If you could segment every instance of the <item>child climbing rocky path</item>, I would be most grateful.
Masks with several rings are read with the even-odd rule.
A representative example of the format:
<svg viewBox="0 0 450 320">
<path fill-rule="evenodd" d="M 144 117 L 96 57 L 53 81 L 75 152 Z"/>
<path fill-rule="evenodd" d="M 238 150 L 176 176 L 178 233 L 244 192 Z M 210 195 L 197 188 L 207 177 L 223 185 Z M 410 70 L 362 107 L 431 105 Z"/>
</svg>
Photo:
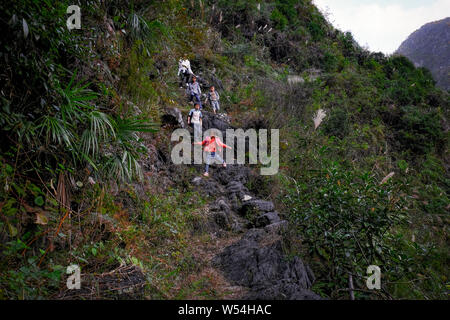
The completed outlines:
<svg viewBox="0 0 450 320">
<path fill-rule="evenodd" d="M 190 181 L 201 192 L 216 199 L 209 205 L 208 229 L 215 241 L 226 243 L 225 246 L 215 246 L 216 252 L 209 251 L 207 263 L 212 272 L 224 277 L 231 285 L 231 291 L 236 290 L 228 297 L 242 299 L 321 299 L 314 293 L 310 289 L 314 281 L 314 275 L 308 266 L 304 264 L 299 257 L 289 257 L 283 252 L 282 243 L 283 232 L 288 226 L 288 222 L 282 219 L 274 206 L 273 202 L 259 199 L 257 195 L 250 192 L 245 186 L 249 180 L 251 173 L 250 168 L 242 165 L 230 165 L 226 168 L 219 166 L 211 169 L 211 176 L 206 178 L 201 175 L 204 166 L 198 166 L 198 175 Z M 231 127 L 224 115 L 216 115 L 204 111 L 203 130 L 214 128 L 222 130 L 225 138 L 225 130 Z"/>
</svg>

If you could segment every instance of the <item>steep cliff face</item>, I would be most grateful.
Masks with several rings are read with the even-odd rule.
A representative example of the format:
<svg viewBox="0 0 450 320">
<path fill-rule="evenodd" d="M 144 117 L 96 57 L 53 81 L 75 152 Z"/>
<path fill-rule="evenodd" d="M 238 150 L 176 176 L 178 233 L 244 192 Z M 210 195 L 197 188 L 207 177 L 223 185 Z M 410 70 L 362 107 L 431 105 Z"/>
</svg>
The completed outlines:
<svg viewBox="0 0 450 320">
<path fill-rule="evenodd" d="M 446 90 L 450 90 L 450 17 L 441 20 L 428 23 L 423 26 L 414 32 L 401 44 L 396 53 L 403 55 L 410 59 L 417 67 L 424 67 L 430 70 L 438 86 Z"/>
</svg>

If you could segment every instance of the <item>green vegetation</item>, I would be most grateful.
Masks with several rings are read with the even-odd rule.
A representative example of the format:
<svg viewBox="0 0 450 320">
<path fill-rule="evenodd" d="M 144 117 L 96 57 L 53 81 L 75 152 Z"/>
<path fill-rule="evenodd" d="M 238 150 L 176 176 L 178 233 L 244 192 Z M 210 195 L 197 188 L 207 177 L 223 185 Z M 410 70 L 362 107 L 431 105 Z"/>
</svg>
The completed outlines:
<svg viewBox="0 0 450 320">
<path fill-rule="evenodd" d="M 405 58 L 368 52 L 356 43 L 351 34 L 335 30 L 309 0 L 245 1 L 110 1 L 100 4 L 89 2 L 83 5 L 82 29 L 69 31 L 66 26 L 68 0 L 57 2 L 28 0 L 2 2 L 0 24 L 5 36 L 1 38 L 0 177 L 0 299 L 30 299 L 56 297 L 65 288 L 64 269 L 71 263 L 80 264 L 83 273 L 102 274 L 125 264 L 139 265 L 148 277 L 142 298 L 221 298 L 224 294 L 204 268 L 199 250 L 211 240 L 201 232 L 207 199 L 190 188 L 193 170 L 171 167 L 167 162 L 171 126 L 164 126 L 161 116 L 165 107 L 174 106 L 185 112 L 188 106 L 178 87 L 176 76 L 178 58 L 186 52 L 195 72 L 202 72 L 208 81 L 214 76 L 222 81 L 221 105 L 238 127 L 280 128 L 280 175 L 250 182 L 249 189 L 277 202 L 290 222 L 289 240 L 295 252 L 311 265 L 317 279 L 313 289 L 322 296 L 337 299 L 348 298 L 348 275 L 352 273 L 358 299 L 396 298 L 447 299 L 449 279 L 448 220 L 450 181 L 448 171 L 448 113 L 450 101 L 448 93 L 438 90 L 427 69 L 417 68 Z M 369 264 L 380 265 L 383 276 L 381 292 L 365 292 L 365 271 Z M 327 114 L 316 130 L 312 118 L 320 108 Z M 288 83 L 291 75 L 305 81 Z M 385 183 L 380 182 L 393 171 L 394 175 Z"/>
<path fill-rule="evenodd" d="M 272 189 L 264 194 L 279 199 L 279 204 L 284 206 L 292 225 L 296 230 L 291 242 L 302 241 L 298 251 L 303 257 L 307 256 L 318 278 L 314 289 L 324 296 L 335 298 L 348 297 L 348 272 L 352 273 L 357 288 L 364 290 L 367 262 L 380 265 L 385 278 L 383 289 L 379 294 L 355 293 L 357 298 L 416 298 L 420 299 L 445 298 L 449 274 L 441 266 L 448 264 L 448 205 L 449 175 L 444 163 L 448 156 L 448 136 L 443 127 L 448 118 L 449 96 L 435 87 L 429 72 L 422 68 L 416 68 L 406 58 L 367 52 L 356 43 L 351 34 L 334 30 L 309 2 L 297 1 L 288 7 L 297 12 L 292 16 L 282 10 L 283 1 L 262 3 L 259 11 L 248 8 L 244 15 L 250 16 L 248 24 L 239 28 L 249 41 L 262 47 L 258 52 L 243 55 L 247 74 L 253 74 L 252 91 L 244 92 L 234 101 L 240 112 L 245 111 L 247 123 L 264 123 L 269 127 L 281 129 L 281 152 L 283 179 L 271 178 Z M 290 85 L 283 83 L 286 74 L 303 75 L 307 83 Z M 326 110 L 327 115 L 317 130 L 313 129 L 313 116 L 318 109 Z M 276 30 L 269 33 L 258 32 L 258 27 L 270 20 Z M 235 33 L 224 35 L 235 42 L 234 47 L 245 46 Z M 273 71 L 261 74 L 261 65 L 270 64 Z M 391 172 L 395 173 L 388 184 L 378 185 Z M 252 96 L 255 91 L 263 94 L 257 100 Z M 252 115 L 253 109 L 264 116 Z M 239 56 L 235 56 L 234 64 L 239 64 Z M 254 27 L 252 21 L 262 21 Z"/>
<path fill-rule="evenodd" d="M 317 289 L 323 293 L 332 290 L 331 297 L 339 297 L 339 289 L 346 288 L 349 274 L 355 277 L 359 287 L 364 287 L 363 281 L 367 266 L 372 264 L 380 266 L 386 279 L 403 274 L 408 267 L 407 262 L 399 260 L 397 251 L 390 246 L 393 236 L 390 232 L 392 226 L 397 225 L 404 220 L 402 199 L 395 195 L 399 192 L 388 183 L 381 185 L 370 172 L 357 173 L 353 170 L 349 170 L 338 163 L 322 163 L 322 170 L 311 174 L 306 182 L 300 182 L 288 183 L 288 195 L 285 199 L 286 205 L 293 208 L 290 218 L 298 228 L 299 235 L 303 237 L 310 254 L 327 266 L 326 274 L 329 279 L 336 279 L 325 284 L 318 283 Z"/>
</svg>

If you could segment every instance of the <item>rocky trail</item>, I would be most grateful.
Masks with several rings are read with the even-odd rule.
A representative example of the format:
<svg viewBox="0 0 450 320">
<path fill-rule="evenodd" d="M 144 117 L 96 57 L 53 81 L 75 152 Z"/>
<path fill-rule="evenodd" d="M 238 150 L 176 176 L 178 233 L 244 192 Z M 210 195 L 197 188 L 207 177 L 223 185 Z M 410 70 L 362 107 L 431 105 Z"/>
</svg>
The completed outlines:
<svg viewBox="0 0 450 320">
<path fill-rule="evenodd" d="M 226 288 L 231 292 L 227 297 L 239 299 L 319 299 L 321 298 L 310 290 L 314 280 L 314 275 L 308 266 L 298 257 L 289 257 L 283 252 L 282 241 L 282 235 L 288 224 L 277 211 L 273 202 L 260 199 L 257 194 L 252 194 L 245 186 L 252 174 L 249 167 L 241 165 L 229 165 L 225 168 L 219 165 L 211 165 L 209 178 L 202 176 L 203 165 L 195 166 L 199 174 L 190 181 L 201 192 L 210 196 L 215 200 L 209 204 L 208 231 L 218 244 L 209 249 L 206 258 L 207 268 L 219 277 L 224 277 L 230 285 Z M 232 127 L 225 114 L 214 114 L 203 111 L 203 130 L 214 128 L 221 130 L 225 138 L 225 130 Z M 172 109 L 168 112 L 181 127 L 186 127 L 180 112 Z"/>
</svg>

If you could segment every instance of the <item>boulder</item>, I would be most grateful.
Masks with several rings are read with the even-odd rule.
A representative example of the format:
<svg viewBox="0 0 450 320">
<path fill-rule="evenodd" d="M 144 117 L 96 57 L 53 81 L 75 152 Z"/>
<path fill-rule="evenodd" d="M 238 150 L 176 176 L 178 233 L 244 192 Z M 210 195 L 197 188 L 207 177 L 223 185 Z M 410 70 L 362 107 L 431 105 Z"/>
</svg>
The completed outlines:
<svg viewBox="0 0 450 320">
<path fill-rule="evenodd" d="M 255 219 L 255 227 L 259 228 L 267 226 L 278 222 L 281 220 L 277 212 L 267 212 L 259 216 Z"/>
<path fill-rule="evenodd" d="M 216 223 L 220 228 L 225 229 L 227 230 L 231 228 L 231 223 L 230 219 L 229 214 L 223 211 L 217 211 L 219 212 L 215 212 L 213 216 Z"/>
<path fill-rule="evenodd" d="M 203 110 L 202 114 L 203 112 L 202 127 L 203 131 L 213 128 L 223 132 L 223 138 L 225 141 L 225 130 L 231 128 L 231 124 L 227 121 L 229 118 L 222 115 L 215 115 L 212 113 Z"/>
<path fill-rule="evenodd" d="M 274 210 L 274 206 L 273 202 L 257 199 L 253 199 L 243 203 L 241 208 L 239 209 L 239 213 L 243 216 L 254 213 L 259 214 L 267 212 L 270 212 Z"/>
<path fill-rule="evenodd" d="M 202 178 L 200 177 L 194 177 L 191 182 L 193 185 L 198 186 L 201 184 Z"/>
<path fill-rule="evenodd" d="M 232 195 L 236 195 L 237 199 L 242 199 L 246 196 L 245 195 L 249 193 L 248 189 L 239 181 L 232 181 L 226 185 L 226 189 L 228 194 Z"/>
<path fill-rule="evenodd" d="M 206 194 L 210 196 L 215 197 L 222 195 L 225 192 L 223 186 L 213 179 L 210 179 L 196 176 L 190 181 L 193 185 L 201 189 L 203 194 Z"/>
<path fill-rule="evenodd" d="M 251 229 L 237 242 L 227 247 L 213 259 L 213 264 L 222 270 L 226 278 L 238 285 L 248 287 L 249 291 L 245 298 L 250 299 L 320 299 L 320 297 L 310 291 L 311 286 L 314 279 L 311 272 L 303 263 L 299 256 L 289 260 L 283 252 L 280 240 L 272 241 L 273 237 L 262 229 Z"/>
<path fill-rule="evenodd" d="M 223 211 L 227 213 L 230 213 L 231 211 L 231 207 L 227 199 L 223 197 L 222 197 L 218 199 L 217 199 L 214 204 L 211 205 L 210 208 L 211 211 Z"/>
<path fill-rule="evenodd" d="M 173 125 L 178 125 L 182 128 L 186 128 L 186 124 L 184 123 L 183 116 L 181 112 L 178 108 L 174 107 L 166 107 L 165 110 L 165 114 L 162 115 L 162 120 L 164 123 L 175 124 Z"/>
<path fill-rule="evenodd" d="M 244 185 L 248 182 L 250 173 L 250 169 L 247 167 L 240 165 L 228 165 L 226 169 L 227 170 L 220 170 L 216 176 L 215 178 L 221 183 L 225 185 L 235 181 L 242 183 Z"/>
<path fill-rule="evenodd" d="M 276 222 L 265 226 L 264 229 L 267 233 L 278 234 L 282 233 L 283 231 L 287 229 L 288 225 L 288 223 L 286 220 L 283 220 Z"/>
</svg>

